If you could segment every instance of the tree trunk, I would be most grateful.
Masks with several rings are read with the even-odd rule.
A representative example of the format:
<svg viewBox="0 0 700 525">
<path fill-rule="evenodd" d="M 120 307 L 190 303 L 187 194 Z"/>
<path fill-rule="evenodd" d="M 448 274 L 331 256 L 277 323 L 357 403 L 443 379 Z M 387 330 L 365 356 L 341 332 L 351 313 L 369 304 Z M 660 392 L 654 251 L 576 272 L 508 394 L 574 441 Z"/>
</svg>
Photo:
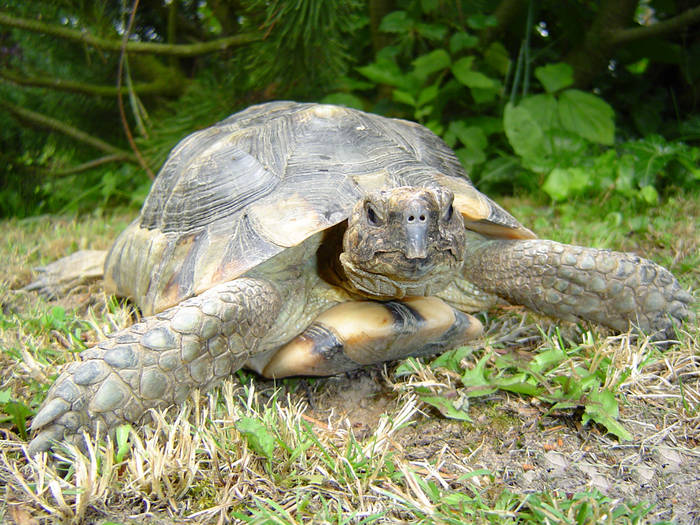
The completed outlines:
<svg viewBox="0 0 700 525">
<path fill-rule="evenodd" d="M 594 79 L 606 69 L 616 46 L 615 34 L 630 26 L 638 1 L 634 0 L 604 0 L 600 3 L 598 13 L 592 24 L 588 29 L 582 42 L 570 52 L 564 61 L 571 65 L 574 71 L 574 79 L 576 87 L 588 88 Z"/>
<path fill-rule="evenodd" d="M 391 35 L 380 31 L 379 27 L 383 18 L 395 9 L 394 0 L 370 0 L 369 4 L 370 26 L 373 49 L 375 55 L 382 49 L 391 43 L 392 39 Z"/>
</svg>

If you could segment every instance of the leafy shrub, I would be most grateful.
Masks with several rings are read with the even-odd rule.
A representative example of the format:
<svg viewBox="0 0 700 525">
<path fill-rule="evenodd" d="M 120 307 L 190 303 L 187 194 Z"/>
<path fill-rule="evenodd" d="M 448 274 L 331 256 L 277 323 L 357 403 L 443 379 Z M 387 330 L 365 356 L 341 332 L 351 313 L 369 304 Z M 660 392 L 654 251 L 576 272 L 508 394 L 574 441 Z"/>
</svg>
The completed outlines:
<svg viewBox="0 0 700 525">
<path fill-rule="evenodd" d="M 670 186 L 693 188 L 700 176 L 697 166 L 700 150 L 679 141 L 670 141 L 659 135 L 616 143 L 615 110 L 597 94 L 574 89 L 574 75 L 571 66 L 562 62 L 546 63 L 534 69 L 538 92 L 529 95 L 529 65 L 524 66 L 526 76 L 520 75 L 521 63 L 514 65 L 503 43 L 496 41 L 483 46 L 478 36 L 480 31 L 497 23 L 493 17 L 474 13 L 466 18 L 467 28 L 462 28 L 436 9 L 434 2 L 402 3 L 405 8 L 388 14 L 382 20 L 380 30 L 395 36 L 394 43 L 378 51 L 372 61 L 355 69 L 365 80 L 344 79 L 344 91 L 329 94 L 322 100 L 419 121 L 439 135 L 452 147 L 467 171 L 481 189 L 488 192 L 541 191 L 553 201 L 563 201 L 574 197 L 613 193 L 646 205 L 657 204 L 660 191 Z M 374 106 L 366 101 L 379 100 Z"/>
</svg>

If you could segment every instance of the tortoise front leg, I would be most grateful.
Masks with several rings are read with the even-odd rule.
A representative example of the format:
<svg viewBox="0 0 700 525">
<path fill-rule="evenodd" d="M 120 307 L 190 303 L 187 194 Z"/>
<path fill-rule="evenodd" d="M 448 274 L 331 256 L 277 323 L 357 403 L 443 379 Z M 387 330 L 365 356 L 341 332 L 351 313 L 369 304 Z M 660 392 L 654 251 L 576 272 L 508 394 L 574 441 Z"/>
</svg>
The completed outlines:
<svg viewBox="0 0 700 525">
<path fill-rule="evenodd" d="M 694 316 L 689 307 L 693 297 L 684 290 L 669 271 L 655 263 L 632 254 L 563 244 L 551 240 L 469 240 L 463 272 L 466 279 L 485 291 L 496 295 L 512 303 L 526 306 L 536 311 L 571 321 L 590 320 L 624 332 L 632 327 L 654 334 L 656 339 L 672 336 L 674 326 Z"/>
<path fill-rule="evenodd" d="M 346 302 L 330 308 L 317 317 L 305 331 L 280 349 L 266 362 L 249 362 L 248 366 L 255 369 L 265 377 L 279 378 L 297 375 L 309 375 L 326 376 L 353 370 L 363 366 L 407 357 L 437 353 L 462 343 L 481 334 L 483 326 L 477 319 L 454 309 L 437 297 L 414 297 L 399 301 L 380 302 L 368 301 Z"/>
<path fill-rule="evenodd" d="M 81 353 L 79 362 L 70 363 L 51 388 L 47 397 L 32 423 L 34 437 L 29 446 L 30 455 L 48 450 L 57 442 L 72 442 L 82 447 L 81 435 L 83 430 L 95 435 L 98 425 L 101 432 L 110 434 L 123 422 L 138 422 L 147 410 L 182 403 L 193 388 L 209 388 L 243 365 L 277 317 L 282 301 L 276 289 L 265 280 L 242 278 L 215 287 L 200 295 L 117 333 L 98 345 Z"/>
</svg>

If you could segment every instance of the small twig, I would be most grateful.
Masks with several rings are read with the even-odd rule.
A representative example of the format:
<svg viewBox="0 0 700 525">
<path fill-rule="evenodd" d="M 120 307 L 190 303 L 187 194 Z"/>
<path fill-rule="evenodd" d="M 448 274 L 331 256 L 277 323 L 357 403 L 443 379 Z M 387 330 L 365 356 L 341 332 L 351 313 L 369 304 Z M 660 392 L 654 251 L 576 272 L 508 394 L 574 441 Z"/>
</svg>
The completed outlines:
<svg viewBox="0 0 700 525">
<path fill-rule="evenodd" d="M 107 163 L 118 162 L 134 162 L 137 160 L 133 156 L 126 154 L 115 154 L 101 157 L 81 164 L 74 167 L 68 168 L 61 170 L 48 172 L 48 175 L 56 178 L 68 176 L 77 173 L 89 170 Z"/>
<path fill-rule="evenodd" d="M 117 97 L 120 116 L 124 130 L 132 150 L 142 167 L 146 172 L 152 181 L 155 176 L 143 157 L 135 142 L 127 120 L 123 102 L 122 90 L 122 82 L 127 43 L 132 28 L 139 2 L 139 0 L 134 0 L 127 27 L 123 37 L 118 67 L 117 82 Z"/>
</svg>

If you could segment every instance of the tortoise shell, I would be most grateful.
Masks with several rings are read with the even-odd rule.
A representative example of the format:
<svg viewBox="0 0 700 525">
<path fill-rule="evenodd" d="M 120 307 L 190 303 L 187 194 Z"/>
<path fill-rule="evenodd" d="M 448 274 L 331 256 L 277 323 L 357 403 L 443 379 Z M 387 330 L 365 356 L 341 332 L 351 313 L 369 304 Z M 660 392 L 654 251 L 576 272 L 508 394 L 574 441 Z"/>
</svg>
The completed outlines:
<svg viewBox="0 0 700 525">
<path fill-rule="evenodd" d="M 456 156 L 440 138 L 421 125 L 337 106 L 289 102 L 274 102 L 253 106 L 182 140 L 173 150 L 158 175 L 138 217 L 116 240 L 104 264 L 107 290 L 133 298 L 146 316 L 165 309 L 222 282 L 235 279 L 263 262 L 315 234 L 345 221 L 355 203 L 367 192 L 402 186 L 445 186 L 455 194 L 454 207 L 463 215 L 466 227 L 492 237 L 527 238 L 535 236 L 499 206 L 475 189 Z"/>
</svg>

